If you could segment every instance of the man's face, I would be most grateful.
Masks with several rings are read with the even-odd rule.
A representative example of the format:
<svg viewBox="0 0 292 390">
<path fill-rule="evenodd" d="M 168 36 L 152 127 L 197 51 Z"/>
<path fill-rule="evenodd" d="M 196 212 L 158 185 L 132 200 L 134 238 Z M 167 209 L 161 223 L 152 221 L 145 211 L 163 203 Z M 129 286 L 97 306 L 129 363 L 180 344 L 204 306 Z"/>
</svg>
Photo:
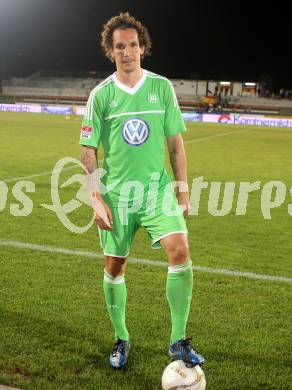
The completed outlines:
<svg viewBox="0 0 292 390">
<path fill-rule="evenodd" d="M 138 35 L 135 29 L 130 28 L 128 29 L 116 29 L 113 33 L 113 47 L 111 53 L 111 55 L 114 60 L 116 64 L 117 70 L 123 71 L 127 73 L 130 73 L 140 68 L 140 64 L 141 56 L 144 51 L 144 47 L 140 47 L 139 44 Z"/>
</svg>

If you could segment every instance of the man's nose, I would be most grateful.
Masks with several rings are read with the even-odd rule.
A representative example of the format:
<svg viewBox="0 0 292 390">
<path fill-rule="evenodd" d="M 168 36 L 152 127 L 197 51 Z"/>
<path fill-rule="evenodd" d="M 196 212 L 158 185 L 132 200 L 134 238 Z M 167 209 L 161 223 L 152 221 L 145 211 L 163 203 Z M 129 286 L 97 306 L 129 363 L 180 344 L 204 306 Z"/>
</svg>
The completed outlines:
<svg viewBox="0 0 292 390">
<path fill-rule="evenodd" d="M 130 53 L 129 47 L 127 45 L 124 50 L 124 56 L 128 56 Z"/>
</svg>

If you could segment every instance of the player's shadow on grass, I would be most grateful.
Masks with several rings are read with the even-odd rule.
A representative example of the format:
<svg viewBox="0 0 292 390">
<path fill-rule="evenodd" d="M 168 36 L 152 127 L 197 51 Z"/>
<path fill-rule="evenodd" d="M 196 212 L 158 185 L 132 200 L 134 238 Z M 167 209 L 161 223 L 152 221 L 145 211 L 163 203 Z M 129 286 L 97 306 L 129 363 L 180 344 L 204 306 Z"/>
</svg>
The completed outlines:
<svg viewBox="0 0 292 390">
<path fill-rule="evenodd" d="M 155 351 L 144 344 L 140 347 L 138 343 L 131 350 L 131 358 L 126 370 L 114 370 L 109 366 L 108 358 L 112 345 L 112 338 L 111 333 L 107 339 L 98 335 L 98 327 L 94 324 L 90 330 L 68 325 L 56 320 L 46 320 L 21 312 L 15 312 L 0 308 L 0 327 L 5 330 L 0 337 L 5 342 L 7 353 L 6 364 L 8 368 L 6 374 L 13 379 L 16 372 L 24 381 L 36 381 L 41 377 L 51 383 L 59 380 L 58 375 L 60 369 L 64 371 L 64 375 L 72 376 L 78 382 L 78 377 L 91 371 L 93 378 L 97 371 L 102 378 L 109 378 L 113 382 L 115 377 L 120 385 L 119 389 L 145 389 L 153 390 L 160 389 L 160 384 L 158 380 L 168 360 L 159 356 L 162 350 Z M 148 363 L 153 367 L 154 361 L 161 360 L 161 367 L 157 367 L 157 375 L 153 377 L 153 372 L 145 373 L 145 366 L 149 368 Z M 46 366 L 47 361 L 53 361 L 54 365 Z M 12 331 L 9 336 L 9 327 Z M 6 354 L 0 349 L 1 354 Z M 30 367 L 35 367 L 32 372 Z"/>
<path fill-rule="evenodd" d="M 60 361 L 56 361 L 56 367 L 60 366 L 66 370 L 72 371 L 77 375 L 79 375 L 90 366 L 95 369 L 105 370 L 106 373 L 114 371 L 109 367 L 108 356 L 111 351 L 113 340 L 111 331 L 107 337 L 99 336 L 99 332 L 96 323 L 88 331 L 76 326 L 62 323 L 58 320 L 46 320 L 30 314 L 22 312 L 15 312 L 0 308 L 0 327 L 4 329 L 6 328 L 5 333 L 0 334 L 0 338 L 5 341 L 6 347 L 9 352 L 7 359 L 13 361 L 16 356 L 18 361 L 23 361 L 24 365 L 28 367 L 34 362 L 42 366 L 47 360 L 56 359 L 56 355 Z M 144 372 L 145 365 L 153 365 L 158 359 L 161 363 L 161 370 L 169 362 L 165 350 L 158 346 L 149 347 L 145 338 L 142 343 L 136 335 L 134 344 L 131 349 L 131 358 L 126 370 L 122 372 L 128 377 L 139 374 L 139 382 L 144 388 L 149 379 Z M 121 376 L 118 370 L 114 375 Z M 9 328 L 11 328 L 11 336 L 9 336 Z M 31 351 L 35 349 L 36 352 L 32 354 Z M 26 375 L 30 375 L 28 370 Z M 13 345 L 9 346 L 10 341 Z"/>
<path fill-rule="evenodd" d="M 53 352 L 57 350 L 66 354 L 75 353 L 82 355 L 89 362 L 97 363 L 97 358 L 108 352 L 108 347 L 105 340 L 99 337 L 97 328 L 93 326 L 91 331 L 81 329 L 80 327 L 76 327 L 65 324 L 57 320 L 45 320 L 29 314 L 21 312 L 15 312 L 0 308 L 1 317 L 0 318 L 0 326 L 6 329 L 5 334 L 7 339 L 9 336 L 9 330 L 6 328 L 14 328 L 11 334 L 15 335 L 13 339 L 14 346 L 18 344 L 15 339 L 16 329 L 20 339 L 19 344 L 25 347 L 25 343 L 31 349 L 32 345 L 41 346 L 44 351 L 49 351 Z M 0 335 L 3 341 L 5 337 L 4 334 Z M 20 351 L 25 355 L 25 350 Z"/>
</svg>

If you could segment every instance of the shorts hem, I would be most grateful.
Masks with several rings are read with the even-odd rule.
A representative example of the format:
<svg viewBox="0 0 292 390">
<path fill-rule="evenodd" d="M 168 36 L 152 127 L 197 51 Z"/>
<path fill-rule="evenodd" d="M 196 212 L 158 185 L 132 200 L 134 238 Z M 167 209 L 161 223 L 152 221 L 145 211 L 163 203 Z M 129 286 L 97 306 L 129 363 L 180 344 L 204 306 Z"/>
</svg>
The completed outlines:
<svg viewBox="0 0 292 390">
<path fill-rule="evenodd" d="M 103 254 L 106 256 L 121 258 L 125 258 L 128 257 L 129 253 L 129 252 L 125 255 L 120 256 L 122 255 L 120 255 L 112 254 L 104 252 Z"/>
<path fill-rule="evenodd" d="M 188 234 L 188 231 L 172 231 L 174 232 L 170 232 L 160 237 L 159 238 L 152 241 L 152 247 L 159 241 L 164 238 L 168 236 L 173 234 L 180 233 Z"/>
</svg>

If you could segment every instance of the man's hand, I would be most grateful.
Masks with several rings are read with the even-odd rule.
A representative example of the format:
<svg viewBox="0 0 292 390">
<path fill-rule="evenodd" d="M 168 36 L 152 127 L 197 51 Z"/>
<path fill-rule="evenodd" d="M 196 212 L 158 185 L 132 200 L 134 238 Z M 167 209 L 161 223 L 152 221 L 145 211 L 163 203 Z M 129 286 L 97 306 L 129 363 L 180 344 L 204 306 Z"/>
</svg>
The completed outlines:
<svg viewBox="0 0 292 390">
<path fill-rule="evenodd" d="M 94 218 L 95 222 L 100 229 L 107 230 L 112 230 L 113 220 L 111 211 L 107 204 L 105 203 L 99 194 L 93 192 L 92 197 L 92 202 L 94 213 Z"/>
<path fill-rule="evenodd" d="M 93 147 L 87 146 L 83 146 L 82 153 L 82 163 L 84 164 L 87 183 L 90 194 L 95 222 L 100 229 L 108 230 L 112 230 L 113 220 L 111 211 L 107 204 L 104 201 L 99 191 L 99 178 L 97 168 L 97 149 Z"/>
<path fill-rule="evenodd" d="M 190 204 L 189 193 L 187 192 L 179 192 L 178 190 L 177 197 L 177 198 L 179 206 L 181 206 L 184 212 L 184 217 L 187 217 L 189 214 L 190 208 Z"/>
</svg>

